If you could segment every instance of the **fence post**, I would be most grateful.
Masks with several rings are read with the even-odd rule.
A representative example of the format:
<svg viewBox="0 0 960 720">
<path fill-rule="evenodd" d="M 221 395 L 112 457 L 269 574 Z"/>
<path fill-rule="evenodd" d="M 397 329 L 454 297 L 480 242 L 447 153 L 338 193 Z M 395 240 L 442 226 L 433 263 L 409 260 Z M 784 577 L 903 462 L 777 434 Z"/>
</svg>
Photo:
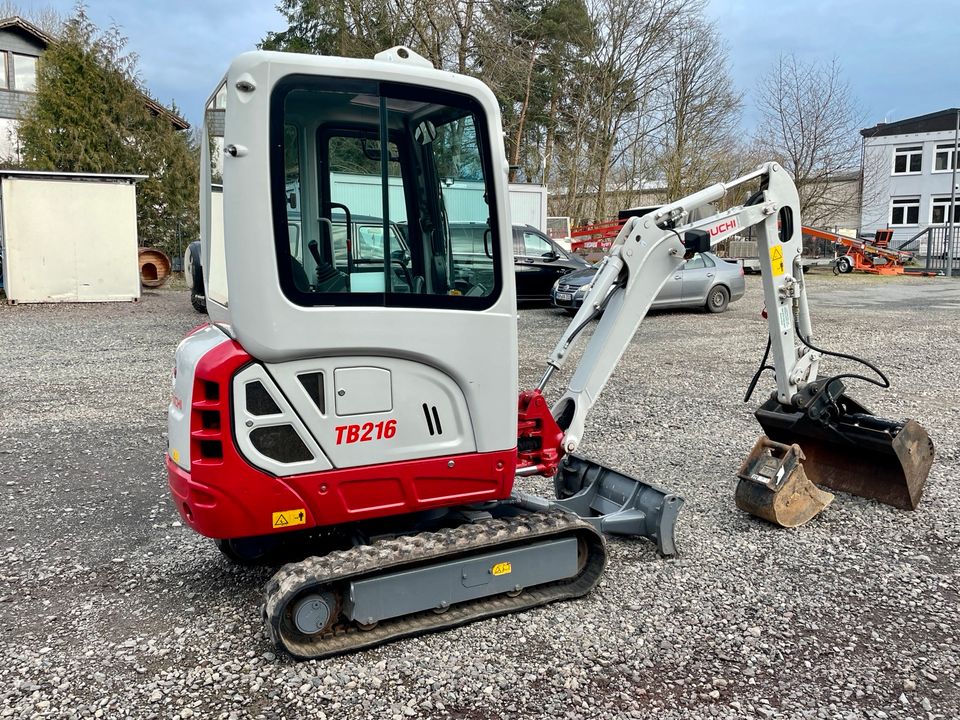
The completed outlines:
<svg viewBox="0 0 960 720">
<path fill-rule="evenodd" d="M 949 215 L 946 236 L 947 247 L 946 250 L 946 260 L 948 267 L 948 277 L 952 278 L 954 269 L 954 245 L 955 213 L 957 189 L 957 168 L 960 152 L 958 152 L 958 140 L 960 140 L 960 109 L 957 109 L 955 130 L 954 145 L 950 153 L 952 172 L 951 197 L 949 209 Z"/>
</svg>

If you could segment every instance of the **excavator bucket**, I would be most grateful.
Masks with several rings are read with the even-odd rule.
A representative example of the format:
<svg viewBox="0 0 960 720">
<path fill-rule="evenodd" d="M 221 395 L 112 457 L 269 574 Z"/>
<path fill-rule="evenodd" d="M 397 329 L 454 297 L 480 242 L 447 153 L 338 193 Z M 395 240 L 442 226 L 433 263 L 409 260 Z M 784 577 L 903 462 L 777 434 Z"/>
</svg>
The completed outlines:
<svg viewBox="0 0 960 720">
<path fill-rule="evenodd" d="M 736 497 L 737 508 L 782 527 L 794 527 L 804 524 L 832 502 L 834 497 L 831 493 L 820 490 L 808 479 L 803 467 L 804 453 L 797 444 L 788 445 L 772 441 L 765 436 L 761 436 L 739 470 Z"/>
<path fill-rule="evenodd" d="M 873 499 L 897 508 L 911 510 L 917 507 L 934 458 L 934 446 L 925 429 L 914 420 L 892 421 L 874 416 L 870 411 L 844 394 L 842 382 L 836 380 L 813 384 L 797 407 L 785 407 L 774 396 L 756 411 L 755 415 L 768 439 L 783 445 L 798 445 L 802 450 L 803 470 L 808 481 L 831 490 Z"/>
</svg>

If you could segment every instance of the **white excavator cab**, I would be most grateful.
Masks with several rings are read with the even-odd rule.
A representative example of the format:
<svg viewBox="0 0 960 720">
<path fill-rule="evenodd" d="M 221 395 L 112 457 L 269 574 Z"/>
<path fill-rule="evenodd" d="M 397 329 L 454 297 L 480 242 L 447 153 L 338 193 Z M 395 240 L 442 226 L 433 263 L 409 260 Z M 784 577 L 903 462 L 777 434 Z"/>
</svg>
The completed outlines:
<svg viewBox="0 0 960 720">
<path fill-rule="evenodd" d="M 337 448 L 336 427 L 379 420 L 390 409 L 404 438 L 390 446 L 404 451 L 364 454 L 363 464 L 423 456 L 511 449 L 516 445 L 516 429 L 502 419 L 516 415 L 517 385 L 516 306 L 504 151 L 498 105 L 490 90 L 478 81 L 433 69 L 427 61 L 405 48 L 395 48 L 369 60 L 257 52 L 237 57 L 210 104 L 222 110 L 222 233 L 213 189 L 217 163 L 203 162 L 207 199 L 201 203 L 205 268 L 211 290 L 208 304 L 212 320 L 223 322 L 246 352 L 269 367 L 284 394 L 300 394 L 296 379 L 313 359 L 335 379 L 334 412 L 309 429 Z M 335 466 L 362 464 L 359 458 L 334 461 Z M 207 122 L 206 133 L 216 135 L 220 122 Z M 319 362 L 336 355 L 341 361 Z"/>
</svg>

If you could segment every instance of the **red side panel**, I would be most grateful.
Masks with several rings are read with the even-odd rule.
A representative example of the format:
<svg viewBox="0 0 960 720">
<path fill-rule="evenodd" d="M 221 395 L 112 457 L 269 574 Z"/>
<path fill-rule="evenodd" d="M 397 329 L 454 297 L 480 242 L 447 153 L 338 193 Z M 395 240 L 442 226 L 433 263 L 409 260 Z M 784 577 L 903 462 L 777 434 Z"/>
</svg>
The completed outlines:
<svg viewBox="0 0 960 720">
<path fill-rule="evenodd" d="M 196 368 L 191 411 L 191 470 L 187 472 L 166 458 L 171 493 L 182 517 L 195 531 L 213 538 L 234 538 L 339 524 L 433 508 L 507 498 L 513 489 L 516 449 L 490 453 L 459 455 L 345 469 L 278 478 L 251 466 L 236 450 L 231 429 L 230 388 L 233 374 L 253 360 L 238 343 L 226 342 L 206 354 Z M 285 519 L 278 525 L 273 513 L 285 513 Z"/>
<path fill-rule="evenodd" d="M 461 455 L 335 470 L 286 478 L 311 510 L 317 525 L 333 525 L 352 521 L 412 512 L 423 509 L 465 504 L 509 497 L 514 479 L 515 450 L 505 452 Z"/>
</svg>

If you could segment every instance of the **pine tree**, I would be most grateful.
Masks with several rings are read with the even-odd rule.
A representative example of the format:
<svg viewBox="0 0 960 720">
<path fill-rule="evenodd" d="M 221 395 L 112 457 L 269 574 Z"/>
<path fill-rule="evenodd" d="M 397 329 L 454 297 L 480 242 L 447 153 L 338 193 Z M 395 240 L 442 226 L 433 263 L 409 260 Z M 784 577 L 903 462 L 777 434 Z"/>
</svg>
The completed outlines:
<svg viewBox="0 0 960 720">
<path fill-rule="evenodd" d="M 143 245 L 156 247 L 176 255 L 198 234 L 198 154 L 186 132 L 175 129 L 168 119 L 150 112 L 138 80 L 136 55 L 125 52 L 126 40 L 115 26 L 103 33 L 88 18 L 82 5 L 64 25 L 62 33 L 38 61 L 36 97 L 20 120 L 19 133 L 23 166 L 30 169 L 76 172 L 145 174 L 149 177 L 138 184 L 137 194 L 139 242 Z"/>
</svg>

